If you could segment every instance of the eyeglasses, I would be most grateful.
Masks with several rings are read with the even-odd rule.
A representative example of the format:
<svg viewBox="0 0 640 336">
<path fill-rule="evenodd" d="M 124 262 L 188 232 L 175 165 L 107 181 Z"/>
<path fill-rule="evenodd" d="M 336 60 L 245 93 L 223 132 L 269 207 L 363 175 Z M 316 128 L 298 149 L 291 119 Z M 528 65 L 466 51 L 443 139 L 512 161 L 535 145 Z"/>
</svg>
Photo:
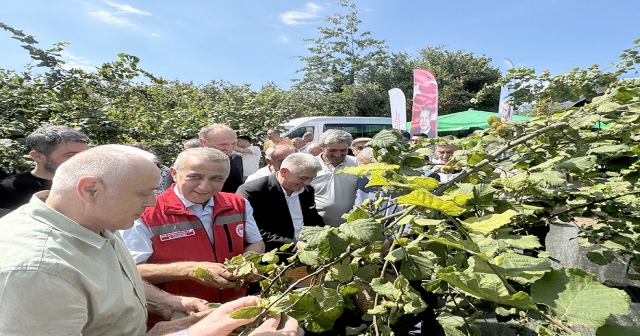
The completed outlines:
<svg viewBox="0 0 640 336">
<path fill-rule="evenodd" d="M 358 151 L 362 151 L 364 148 L 364 146 L 358 146 L 353 148 Z"/>
</svg>

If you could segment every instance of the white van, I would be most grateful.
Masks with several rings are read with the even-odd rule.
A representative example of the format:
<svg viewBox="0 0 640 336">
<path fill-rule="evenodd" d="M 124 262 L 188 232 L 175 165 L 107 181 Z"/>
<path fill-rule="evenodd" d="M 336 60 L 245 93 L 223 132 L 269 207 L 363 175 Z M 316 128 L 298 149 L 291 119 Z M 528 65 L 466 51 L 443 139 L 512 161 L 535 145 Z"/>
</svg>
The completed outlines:
<svg viewBox="0 0 640 336">
<path fill-rule="evenodd" d="M 312 132 L 314 135 L 314 140 L 311 142 L 318 142 L 320 135 L 327 130 L 332 129 L 340 129 L 350 133 L 354 138 L 365 137 L 372 137 L 379 132 L 383 130 L 392 128 L 392 121 L 390 117 L 336 117 L 323 116 L 319 117 L 309 117 L 295 118 L 279 126 L 286 128 L 286 132 L 281 136 L 292 139 L 297 137 L 301 137 L 307 132 Z"/>
</svg>

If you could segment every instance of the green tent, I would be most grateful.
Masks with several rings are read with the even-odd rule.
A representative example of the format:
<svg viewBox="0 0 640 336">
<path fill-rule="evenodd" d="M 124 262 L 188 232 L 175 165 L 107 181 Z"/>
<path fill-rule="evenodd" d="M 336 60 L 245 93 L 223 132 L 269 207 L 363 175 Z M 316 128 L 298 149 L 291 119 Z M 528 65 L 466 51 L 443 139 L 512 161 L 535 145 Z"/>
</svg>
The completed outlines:
<svg viewBox="0 0 640 336">
<path fill-rule="evenodd" d="M 438 116 L 438 136 L 449 135 L 463 136 L 480 129 L 487 129 L 490 127 L 486 120 L 492 116 L 498 116 L 498 112 L 489 112 L 470 109 L 469 110 L 450 114 L 441 116 Z M 532 117 L 516 115 L 513 115 L 512 120 L 530 120 Z M 410 123 L 406 123 L 409 130 L 410 128 Z"/>
</svg>

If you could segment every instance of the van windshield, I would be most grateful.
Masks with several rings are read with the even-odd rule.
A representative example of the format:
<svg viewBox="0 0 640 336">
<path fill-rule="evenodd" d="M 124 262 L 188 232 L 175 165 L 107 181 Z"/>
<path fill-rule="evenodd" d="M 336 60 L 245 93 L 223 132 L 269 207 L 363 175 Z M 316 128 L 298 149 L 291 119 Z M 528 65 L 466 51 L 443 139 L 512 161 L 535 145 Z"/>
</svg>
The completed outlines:
<svg viewBox="0 0 640 336">
<path fill-rule="evenodd" d="M 325 124 L 323 128 L 323 132 L 332 129 L 338 129 L 343 130 L 351 134 L 353 138 L 366 137 L 373 138 L 376 134 L 385 129 L 389 129 L 393 128 L 391 124 Z"/>
<path fill-rule="evenodd" d="M 308 132 L 314 133 L 314 126 L 305 126 L 303 127 L 297 128 L 286 134 L 285 135 L 286 138 L 293 139 L 297 137 L 298 137 L 302 138 L 305 133 Z"/>
</svg>

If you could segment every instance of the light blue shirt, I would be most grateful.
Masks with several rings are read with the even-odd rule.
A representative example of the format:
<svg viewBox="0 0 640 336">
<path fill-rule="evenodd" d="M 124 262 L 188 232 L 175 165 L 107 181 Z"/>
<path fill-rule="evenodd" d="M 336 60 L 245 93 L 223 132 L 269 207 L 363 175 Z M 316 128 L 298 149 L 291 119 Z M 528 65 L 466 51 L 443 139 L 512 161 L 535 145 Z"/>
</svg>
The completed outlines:
<svg viewBox="0 0 640 336">
<path fill-rule="evenodd" d="M 140 218 L 134 222 L 134 226 L 131 229 L 120 231 L 126 245 L 133 258 L 137 264 L 145 262 L 153 255 L 152 234 L 150 230 Z M 199 218 L 203 225 L 211 243 L 213 243 L 213 220 L 212 216 L 214 203 L 213 196 L 204 206 L 192 202 L 183 197 L 175 185 L 174 190 L 176 195 L 185 206 L 188 209 Z M 245 232 L 244 237 L 246 243 L 251 244 L 262 240 L 258 227 L 253 216 L 253 210 L 249 202 L 245 200 L 246 211 Z"/>
</svg>

